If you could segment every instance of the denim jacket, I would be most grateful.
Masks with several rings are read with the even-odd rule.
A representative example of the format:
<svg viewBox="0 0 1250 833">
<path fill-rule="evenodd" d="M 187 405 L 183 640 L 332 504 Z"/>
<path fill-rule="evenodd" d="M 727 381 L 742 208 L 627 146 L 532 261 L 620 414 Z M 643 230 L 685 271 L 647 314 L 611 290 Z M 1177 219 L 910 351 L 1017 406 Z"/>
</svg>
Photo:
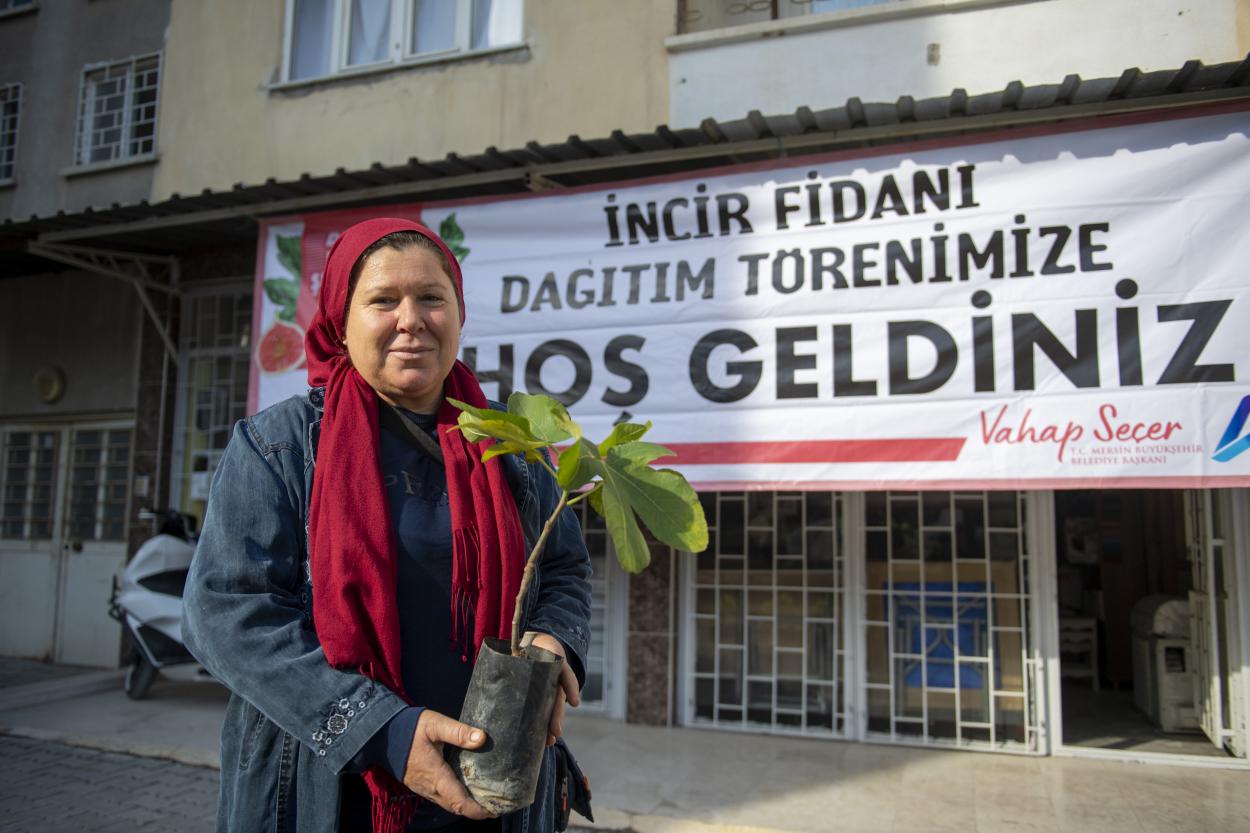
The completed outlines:
<svg viewBox="0 0 1250 833">
<path fill-rule="evenodd" d="M 187 646 L 204 667 L 232 691 L 222 732 L 218 831 L 242 832 L 287 831 L 330 833 L 338 828 L 341 776 L 364 744 L 407 704 L 397 694 L 367 677 L 328 666 L 314 629 L 307 542 L 308 512 L 324 393 L 315 388 L 306 396 L 293 397 L 238 423 L 214 475 L 206 517 L 186 586 L 183 631 Z M 548 537 L 526 604 L 524 629 L 550 633 L 571 649 L 570 664 L 581 674 L 589 639 L 590 563 L 575 515 L 567 509 Z M 526 530 L 540 529 L 559 499 L 559 487 L 543 468 L 509 455 L 502 457 Z M 546 833 L 554 828 L 554 760 L 550 749 L 545 753 L 535 804 L 503 818 L 505 833 Z"/>
</svg>

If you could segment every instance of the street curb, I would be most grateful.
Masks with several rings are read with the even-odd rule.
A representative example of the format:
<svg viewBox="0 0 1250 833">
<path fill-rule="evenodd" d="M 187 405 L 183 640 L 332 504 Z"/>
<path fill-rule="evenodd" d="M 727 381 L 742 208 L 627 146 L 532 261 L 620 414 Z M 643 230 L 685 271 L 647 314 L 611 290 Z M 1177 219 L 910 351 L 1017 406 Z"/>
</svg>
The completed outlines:
<svg viewBox="0 0 1250 833">
<path fill-rule="evenodd" d="M 570 822 L 569 830 L 578 833 L 791 833 L 785 830 L 746 825 L 712 823 L 674 817 L 632 813 L 609 809 L 596 811 L 597 821 L 591 822 L 579 817 Z"/>
<path fill-rule="evenodd" d="M 81 696 L 120 686 L 125 674 L 125 670 L 108 670 L 87 673 L 29 684 L 0 689 L 0 712 L 4 712 Z"/>
<path fill-rule="evenodd" d="M 106 752 L 121 753 L 137 757 L 161 759 L 180 764 L 216 770 L 220 770 L 220 762 L 216 755 L 207 755 L 203 752 L 190 751 L 174 748 L 115 741 L 103 738 L 63 733 L 49 730 L 6 726 L 0 726 L 0 734 L 37 740 L 56 742 L 71 746 Z"/>
</svg>

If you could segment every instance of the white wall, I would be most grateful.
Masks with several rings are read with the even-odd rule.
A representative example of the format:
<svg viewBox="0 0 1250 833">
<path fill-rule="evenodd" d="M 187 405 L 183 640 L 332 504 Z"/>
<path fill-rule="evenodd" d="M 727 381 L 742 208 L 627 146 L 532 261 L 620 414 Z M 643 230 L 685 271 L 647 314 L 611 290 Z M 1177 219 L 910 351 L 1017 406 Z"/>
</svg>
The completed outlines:
<svg viewBox="0 0 1250 833">
<path fill-rule="evenodd" d="M 737 119 L 756 109 L 766 114 L 790 113 L 804 104 L 815 110 L 840 106 L 853 96 L 868 102 L 892 102 L 906 94 L 918 99 L 947 95 L 957 87 L 973 94 L 1000 90 L 1015 79 L 1027 84 L 1059 83 L 1069 73 L 1088 78 L 1118 76 L 1125 68 L 1175 69 L 1194 57 L 1209 64 L 1243 59 L 1250 44 L 1250 2 L 1239 0 L 903 0 L 849 12 L 720 30 L 670 38 L 670 124 L 675 127 L 697 126 L 704 118 Z M 929 63 L 931 43 L 937 46 L 937 64 Z"/>
</svg>

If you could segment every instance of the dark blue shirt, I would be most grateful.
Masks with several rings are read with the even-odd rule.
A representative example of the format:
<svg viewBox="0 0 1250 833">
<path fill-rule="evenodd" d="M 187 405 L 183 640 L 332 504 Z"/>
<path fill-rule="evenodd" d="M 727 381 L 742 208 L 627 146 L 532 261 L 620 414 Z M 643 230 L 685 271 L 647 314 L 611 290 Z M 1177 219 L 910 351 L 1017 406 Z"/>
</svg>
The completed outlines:
<svg viewBox="0 0 1250 833">
<path fill-rule="evenodd" d="M 452 641 L 451 589 L 452 585 L 452 536 L 444 466 L 421 447 L 405 429 L 384 416 L 380 432 L 380 463 L 392 526 L 396 535 L 397 570 L 396 591 L 401 633 L 403 682 L 407 694 L 417 706 L 400 712 L 361 751 L 354 760 L 358 772 L 376 764 L 386 768 L 401 781 L 421 710 L 428 707 L 458 720 L 473 666 Z M 423 830 L 439 827 L 457 818 L 431 803 L 424 803 L 409 829 Z M 406 418 L 434 439 L 435 416 L 401 411 Z"/>
</svg>

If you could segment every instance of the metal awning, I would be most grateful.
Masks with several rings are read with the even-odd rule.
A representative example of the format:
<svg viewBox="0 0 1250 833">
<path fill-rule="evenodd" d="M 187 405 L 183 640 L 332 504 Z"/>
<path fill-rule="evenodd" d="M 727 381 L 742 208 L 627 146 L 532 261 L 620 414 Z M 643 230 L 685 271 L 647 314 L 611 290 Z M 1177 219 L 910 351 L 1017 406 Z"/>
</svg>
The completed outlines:
<svg viewBox="0 0 1250 833">
<path fill-rule="evenodd" d="M 1128 69 L 1118 77 L 1086 80 L 1072 74 L 1058 84 L 1029 86 L 1014 81 L 1000 91 L 972 96 L 959 88 L 947 96 L 918 100 L 905 96 L 892 103 L 865 103 L 854 97 L 840 107 L 820 110 L 801 107 L 792 114 L 765 116 L 754 110 L 743 119 L 725 122 L 708 119 L 696 128 L 657 127 L 653 132 L 627 135 L 620 131 L 594 140 L 571 136 L 561 143 L 543 145 L 535 141 L 509 151 L 491 147 L 475 155 L 450 154 L 441 160 L 411 160 L 399 166 L 376 163 L 367 169 L 263 182 L 168 199 L 0 222 L 0 277 L 47 270 L 51 263 L 30 253 L 28 244 L 73 245 L 157 255 L 182 255 L 255 240 L 257 218 L 321 210 L 511 194 L 632 179 L 816 153 L 1191 106 L 1198 104 L 1250 99 L 1250 55 L 1244 61 L 1207 66 L 1192 60 L 1179 69 L 1150 72 Z"/>
</svg>

